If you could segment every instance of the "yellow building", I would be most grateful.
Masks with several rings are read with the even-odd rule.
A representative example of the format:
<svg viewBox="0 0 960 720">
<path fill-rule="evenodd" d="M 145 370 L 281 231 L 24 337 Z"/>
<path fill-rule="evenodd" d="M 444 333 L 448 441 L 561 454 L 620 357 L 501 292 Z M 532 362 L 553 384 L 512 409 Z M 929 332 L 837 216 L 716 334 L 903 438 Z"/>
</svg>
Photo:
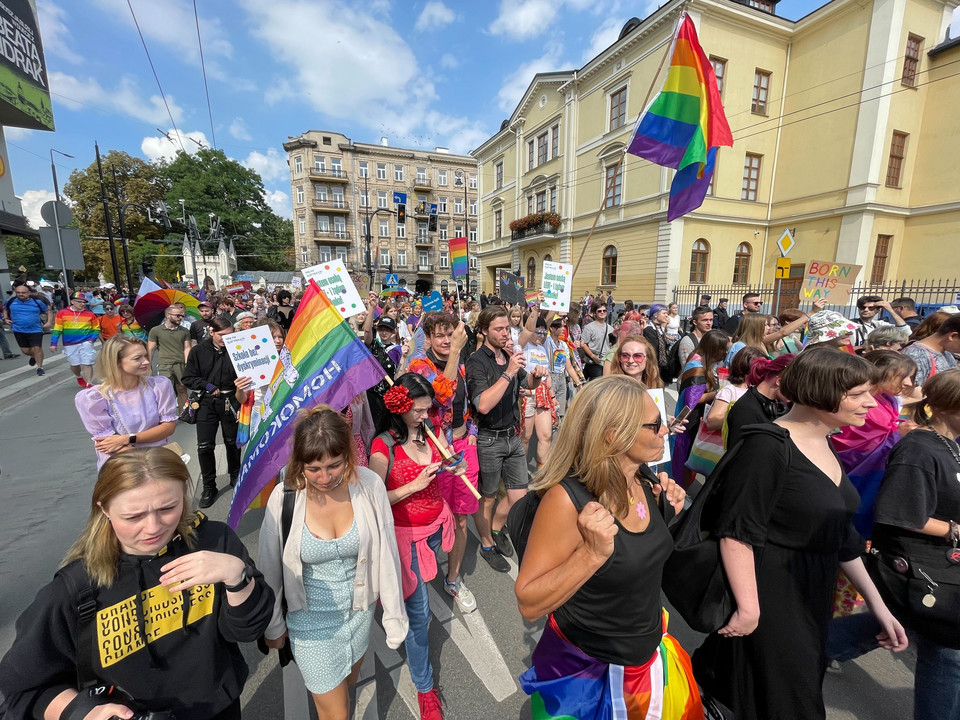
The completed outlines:
<svg viewBox="0 0 960 720">
<path fill-rule="evenodd" d="M 673 172 L 623 152 L 643 108 L 663 80 L 656 76 L 675 29 L 681 0 L 672 0 L 643 21 L 629 20 L 615 43 L 579 69 L 535 75 L 511 118 L 473 153 L 480 167 L 480 240 L 481 288 L 493 291 L 498 267 L 524 274 L 528 287 L 537 287 L 543 259 L 575 263 L 574 296 L 610 288 L 618 300 L 652 301 L 672 298 L 678 285 L 736 288 L 772 284 L 779 252 L 775 241 L 789 228 L 797 244 L 790 254 L 791 279 L 812 259 L 862 264 L 861 283 L 960 276 L 960 254 L 954 249 L 960 226 L 960 80 L 954 67 L 960 59 L 960 43 L 945 39 L 957 0 L 834 0 L 796 22 L 775 16 L 773 3 L 691 0 L 686 5 L 716 72 L 735 145 L 720 149 L 714 181 L 701 208 L 668 224 L 665 218 Z"/>
<path fill-rule="evenodd" d="M 452 289 L 451 265 L 448 239 L 467 236 L 471 291 L 478 291 L 477 167 L 474 158 L 449 153 L 444 147 L 429 151 L 390 147 L 384 137 L 379 144 L 355 143 L 340 133 L 311 130 L 284 143 L 290 174 L 297 269 L 336 259 L 346 264 L 352 275 L 366 283 L 372 273 L 376 289 L 386 282 L 387 273 L 396 274 L 402 285 L 421 292 Z M 404 199 L 405 219 L 399 219 L 397 199 Z M 464 277 L 457 282 L 465 291 Z"/>
</svg>

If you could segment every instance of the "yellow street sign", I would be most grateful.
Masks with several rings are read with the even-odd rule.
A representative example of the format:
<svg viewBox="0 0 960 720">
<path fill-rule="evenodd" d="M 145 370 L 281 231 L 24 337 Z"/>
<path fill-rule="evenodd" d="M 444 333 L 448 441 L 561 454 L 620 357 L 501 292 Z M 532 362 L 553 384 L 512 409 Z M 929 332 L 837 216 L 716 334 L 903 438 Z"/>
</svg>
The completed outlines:
<svg viewBox="0 0 960 720">
<path fill-rule="evenodd" d="M 777 258 L 776 277 L 778 279 L 788 279 L 790 276 L 791 259 L 789 257 Z"/>
<path fill-rule="evenodd" d="M 790 251 L 795 245 L 796 243 L 790 230 L 786 229 L 776 243 L 781 253 L 782 258 L 788 256 Z"/>
</svg>

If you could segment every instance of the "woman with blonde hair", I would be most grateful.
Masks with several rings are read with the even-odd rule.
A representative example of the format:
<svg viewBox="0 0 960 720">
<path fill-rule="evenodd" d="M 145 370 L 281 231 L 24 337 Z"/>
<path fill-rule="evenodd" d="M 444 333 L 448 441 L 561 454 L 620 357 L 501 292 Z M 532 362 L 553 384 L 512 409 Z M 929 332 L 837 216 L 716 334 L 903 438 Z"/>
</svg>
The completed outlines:
<svg viewBox="0 0 960 720">
<path fill-rule="evenodd" d="M 237 536 L 226 524 L 212 521 L 190 509 L 191 475 L 177 454 L 163 448 L 144 448 L 117 455 L 103 464 L 94 487 L 88 521 L 51 583 L 41 590 L 17 623 L 18 636 L 0 664 L 0 695 L 5 696 L 6 718 L 131 718 L 136 713 L 168 711 L 179 720 L 239 720 L 240 696 L 249 671 L 237 643 L 255 641 L 267 626 L 275 597 Z M 101 693 L 87 692 L 86 680 L 105 688 Z"/>
<path fill-rule="evenodd" d="M 268 646 L 280 650 L 289 637 L 291 649 L 322 720 L 346 720 L 349 716 L 349 687 L 355 683 L 366 652 L 377 599 L 384 608 L 383 623 L 388 646 L 397 649 L 407 635 L 408 623 L 400 587 L 400 567 L 392 513 L 384 484 L 375 472 L 358 465 L 352 429 L 341 414 L 326 404 L 301 412 L 294 433 L 291 457 L 284 471 L 284 479 L 270 495 L 259 539 L 259 565 L 276 597 L 265 639 Z M 290 528 L 283 528 L 284 504 L 292 509 Z"/>
<path fill-rule="evenodd" d="M 86 429 L 92 436 L 97 457 L 98 469 L 111 456 L 137 447 L 148 447 L 167 444 L 169 438 L 174 432 L 178 415 L 176 397 L 170 380 L 165 377 L 153 376 L 146 343 L 139 338 L 123 335 L 114 335 L 104 344 L 95 361 L 95 375 L 102 381 L 99 385 L 80 391 L 75 398 L 75 406 Z"/>
<path fill-rule="evenodd" d="M 654 350 L 652 346 L 643 335 L 631 334 L 623 337 L 617 345 L 610 366 L 610 375 L 626 375 L 642 383 L 646 387 L 652 389 L 662 388 L 663 384 L 661 380 Z"/>
<path fill-rule="evenodd" d="M 534 696 L 533 708 L 544 708 L 549 716 L 580 716 L 576 709 L 586 706 L 613 717 L 628 717 L 626 698 L 632 695 L 629 718 L 659 717 L 668 720 L 704 717 L 687 654 L 669 634 L 659 594 L 663 567 L 674 546 L 666 523 L 683 508 L 685 492 L 664 473 L 655 477 L 646 464 L 661 460 L 667 428 L 643 384 L 624 376 L 594 379 L 576 396 L 562 425 L 555 449 L 536 477 L 534 487 L 542 497 L 531 527 L 515 588 L 521 614 L 530 623 L 546 615 L 547 625 L 532 656 L 532 667 L 520 677 L 524 691 Z"/>
</svg>

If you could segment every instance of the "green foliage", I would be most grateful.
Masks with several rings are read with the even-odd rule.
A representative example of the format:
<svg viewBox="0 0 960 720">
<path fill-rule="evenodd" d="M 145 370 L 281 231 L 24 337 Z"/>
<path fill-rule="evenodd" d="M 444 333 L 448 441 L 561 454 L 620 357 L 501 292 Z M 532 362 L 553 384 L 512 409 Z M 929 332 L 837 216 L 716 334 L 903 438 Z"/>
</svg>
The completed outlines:
<svg viewBox="0 0 960 720">
<path fill-rule="evenodd" d="M 39 239 L 8 235 L 4 235 L 3 240 L 5 246 L 9 269 L 15 269 L 21 266 L 27 268 L 27 277 L 36 281 L 42 276 L 54 279 L 59 276 L 57 270 L 46 271 L 42 250 Z"/>
</svg>

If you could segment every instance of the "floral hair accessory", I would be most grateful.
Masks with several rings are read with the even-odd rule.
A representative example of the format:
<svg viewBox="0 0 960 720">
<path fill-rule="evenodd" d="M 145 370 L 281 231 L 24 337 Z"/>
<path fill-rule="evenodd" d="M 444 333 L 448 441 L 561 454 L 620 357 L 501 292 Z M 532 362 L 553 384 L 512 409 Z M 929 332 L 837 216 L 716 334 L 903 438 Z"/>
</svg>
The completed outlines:
<svg viewBox="0 0 960 720">
<path fill-rule="evenodd" d="M 394 385 L 384 394 L 384 401 L 387 409 L 394 414 L 402 414 L 410 410 L 413 405 L 413 400 L 409 395 L 407 388 L 399 385 Z"/>
</svg>

